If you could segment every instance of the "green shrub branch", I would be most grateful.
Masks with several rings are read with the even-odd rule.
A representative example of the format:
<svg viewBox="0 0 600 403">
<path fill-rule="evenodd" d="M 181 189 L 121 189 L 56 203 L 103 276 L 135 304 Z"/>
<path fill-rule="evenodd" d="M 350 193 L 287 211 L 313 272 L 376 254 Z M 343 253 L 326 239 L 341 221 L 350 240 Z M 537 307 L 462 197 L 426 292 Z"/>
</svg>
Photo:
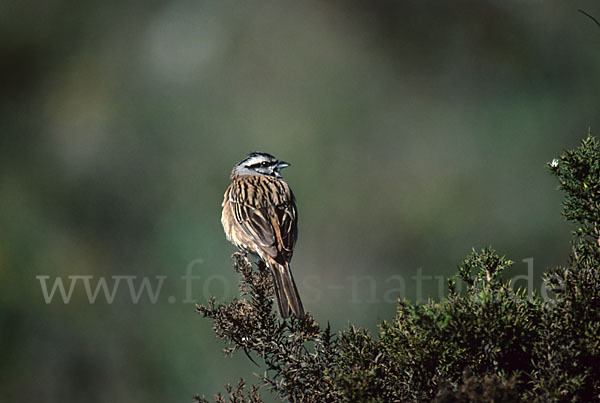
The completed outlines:
<svg viewBox="0 0 600 403">
<path fill-rule="evenodd" d="M 512 288 L 500 275 L 513 263 L 489 248 L 474 251 L 460 264 L 457 276 L 448 280 L 449 296 L 441 301 L 419 305 L 403 300 L 398 303 L 396 317 L 380 323 L 377 336 L 355 326 L 334 334 L 329 327 L 321 328 L 309 314 L 303 319 L 280 320 L 273 310 L 273 286 L 268 270 L 260 263 L 254 270 L 247 258 L 236 254 L 234 266 L 241 276 L 239 286 L 242 297 L 219 305 L 213 299 L 206 305 L 197 306 L 198 312 L 212 321 L 215 334 L 226 343 L 225 353 L 229 355 L 241 350 L 265 369 L 257 383 L 247 390 L 244 381 L 226 387 L 226 395 L 216 395 L 217 402 L 261 402 L 260 389 L 267 387 L 283 400 L 309 402 L 360 401 L 365 402 L 416 401 L 460 402 L 490 401 L 600 401 L 600 190 L 600 145 L 594 137 L 588 136 L 577 149 L 566 152 L 549 164 L 549 169 L 558 179 L 565 196 L 563 216 L 575 224 L 569 263 L 566 267 L 555 267 L 544 274 L 544 283 L 555 295 L 551 301 Z M 464 290 L 458 292 L 457 281 L 463 282 Z M 204 397 L 196 396 L 196 401 L 207 402 Z"/>
</svg>

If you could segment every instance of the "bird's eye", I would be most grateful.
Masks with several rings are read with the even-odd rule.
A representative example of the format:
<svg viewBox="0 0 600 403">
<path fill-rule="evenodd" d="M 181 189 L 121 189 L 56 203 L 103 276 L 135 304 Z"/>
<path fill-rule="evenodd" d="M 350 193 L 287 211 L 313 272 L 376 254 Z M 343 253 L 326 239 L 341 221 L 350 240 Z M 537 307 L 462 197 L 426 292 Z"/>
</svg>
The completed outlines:
<svg viewBox="0 0 600 403">
<path fill-rule="evenodd" d="M 265 161 L 264 161 L 259 164 L 263 167 L 265 167 L 269 165 L 269 163 Z"/>
</svg>

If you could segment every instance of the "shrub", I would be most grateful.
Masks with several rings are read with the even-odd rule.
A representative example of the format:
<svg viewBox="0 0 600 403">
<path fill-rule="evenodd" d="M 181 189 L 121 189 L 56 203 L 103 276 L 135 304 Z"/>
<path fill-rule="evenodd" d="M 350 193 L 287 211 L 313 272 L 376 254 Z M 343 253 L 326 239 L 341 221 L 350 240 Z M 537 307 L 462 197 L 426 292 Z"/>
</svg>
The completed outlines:
<svg viewBox="0 0 600 403">
<path fill-rule="evenodd" d="M 282 320 L 272 311 L 273 287 L 269 271 L 260 261 L 255 270 L 244 256 L 235 253 L 234 267 L 241 274 L 240 289 L 242 298 L 218 305 L 212 298 L 207 306 L 197 305 L 198 312 L 212 320 L 215 334 L 227 343 L 226 354 L 230 355 L 239 350 L 265 363 L 264 373 L 246 394 L 243 380 L 236 387 L 226 386 L 227 397 L 218 394 L 216 401 L 261 401 L 258 388 L 267 386 L 281 398 L 293 401 L 363 401 L 368 402 L 409 401 L 465 402 L 480 401 L 600 401 L 600 209 L 600 146 L 596 139 L 589 136 L 578 149 L 569 151 L 548 165 L 566 195 L 563 213 L 566 219 L 576 223 L 568 267 L 557 267 L 545 273 L 544 280 L 556 298 L 546 301 L 513 288 L 500 276 L 512 263 L 489 248 L 473 252 L 461 263 L 456 278 L 448 280 L 449 296 L 441 301 L 419 305 L 404 301 L 399 302 L 396 316 L 391 320 L 382 322 L 377 337 L 354 325 L 334 335 L 328 325 L 323 330 L 309 314 L 303 319 Z M 196 395 L 196 401 L 207 402 L 205 398 Z M 465 286 L 458 292 L 457 281 Z"/>
</svg>

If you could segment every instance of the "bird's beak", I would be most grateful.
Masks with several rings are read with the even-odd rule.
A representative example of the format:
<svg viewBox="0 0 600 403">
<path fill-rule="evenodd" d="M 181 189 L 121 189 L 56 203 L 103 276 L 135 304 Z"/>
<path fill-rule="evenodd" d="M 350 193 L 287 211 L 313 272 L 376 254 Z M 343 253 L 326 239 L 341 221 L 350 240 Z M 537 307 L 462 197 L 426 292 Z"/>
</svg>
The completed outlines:
<svg viewBox="0 0 600 403">
<path fill-rule="evenodd" d="M 279 161 L 277 165 L 278 170 L 279 169 L 282 169 L 290 166 L 291 164 L 287 162 L 281 161 Z"/>
</svg>

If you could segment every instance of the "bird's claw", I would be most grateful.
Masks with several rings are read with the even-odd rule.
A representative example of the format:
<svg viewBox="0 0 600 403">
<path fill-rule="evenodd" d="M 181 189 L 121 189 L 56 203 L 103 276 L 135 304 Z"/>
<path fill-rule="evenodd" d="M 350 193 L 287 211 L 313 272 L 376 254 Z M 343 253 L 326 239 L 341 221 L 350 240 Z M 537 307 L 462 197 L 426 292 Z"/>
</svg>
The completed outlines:
<svg viewBox="0 0 600 403">
<path fill-rule="evenodd" d="M 251 263 L 248 257 L 248 253 L 246 252 L 236 252 L 232 254 L 232 258 L 239 258 L 244 259 L 245 263 L 250 266 L 251 266 Z"/>
</svg>

